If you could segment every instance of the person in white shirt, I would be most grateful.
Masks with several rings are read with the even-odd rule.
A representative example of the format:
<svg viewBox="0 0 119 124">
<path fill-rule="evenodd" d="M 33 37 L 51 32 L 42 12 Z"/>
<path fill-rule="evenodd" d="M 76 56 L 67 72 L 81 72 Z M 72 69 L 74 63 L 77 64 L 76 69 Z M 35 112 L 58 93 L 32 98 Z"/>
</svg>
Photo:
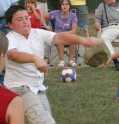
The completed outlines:
<svg viewBox="0 0 119 124">
<path fill-rule="evenodd" d="M 45 92 L 47 88 L 43 85 L 44 76 L 45 75 L 43 74 L 48 72 L 48 66 L 46 62 L 44 60 L 44 56 L 45 44 L 79 44 L 79 43 L 84 45 L 89 46 L 93 45 L 96 41 L 103 41 L 102 39 L 94 38 L 95 37 L 86 38 L 71 34 L 61 33 L 56 33 L 48 31 L 41 29 L 35 29 L 31 28 L 31 24 L 29 18 L 28 13 L 25 7 L 19 5 L 13 6 L 8 9 L 5 15 L 6 19 L 8 25 L 12 31 L 7 34 L 7 37 L 9 41 L 9 45 L 7 54 L 6 59 L 6 72 L 5 76 L 4 85 L 8 88 L 20 94 L 23 100 L 24 105 L 25 113 L 30 124 L 54 124 L 56 123 L 53 117 L 52 116 L 49 103 L 46 95 Z"/>
</svg>

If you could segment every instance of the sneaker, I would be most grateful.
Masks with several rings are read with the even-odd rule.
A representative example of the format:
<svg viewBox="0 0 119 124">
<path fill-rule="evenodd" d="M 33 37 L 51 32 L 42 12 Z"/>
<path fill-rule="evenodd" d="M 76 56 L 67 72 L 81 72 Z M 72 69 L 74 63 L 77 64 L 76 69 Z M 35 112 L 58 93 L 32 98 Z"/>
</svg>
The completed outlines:
<svg viewBox="0 0 119 124">
<path fill-rule="evenodd" d="M 60 63 L 58 65 L 59 68 L 63 68 L 65 66 L 65 62 L 64 61 L 60 61 Z"/>
<path fill-rule="evenodd" d="M 71 61 L 68 63 L 68 66 L 72 67 L 76 67 L 77 65 L 73 60 L 69 60 Z"/>
</svg>

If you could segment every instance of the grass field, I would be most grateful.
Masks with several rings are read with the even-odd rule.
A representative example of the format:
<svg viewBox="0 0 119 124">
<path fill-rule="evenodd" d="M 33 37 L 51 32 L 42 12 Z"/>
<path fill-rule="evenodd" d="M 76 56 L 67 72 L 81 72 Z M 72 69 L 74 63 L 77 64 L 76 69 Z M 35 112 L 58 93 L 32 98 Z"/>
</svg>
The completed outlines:
<svg viewBox="0 0 119 124">
<path fill-rule="evenodd" d="M 85 67 L 83 68 L 76 68 L 77 75 L 77 79 L 75 83 L 65 83 L 61 82 L 60 77 L 60 75 L 61 69 L 53 68 L 49 70 L 49 75 L 45 79 L 45 85 L 49 86 L 48 90 L 47 91 L 47 95 L 49 99 L 52 109 L 53 116 L 58 124 L 119 124 L 119 109 L 118 111 L 119 106 L 119 102 L 116 98 L 116 95 L 118 86 L 119 76 L 119 72 L 115 71 L 114 67 L 109 67 L 106 69 L 101 68 L 101 67 L 97 68 L 89 67 Z"/>
</svg>

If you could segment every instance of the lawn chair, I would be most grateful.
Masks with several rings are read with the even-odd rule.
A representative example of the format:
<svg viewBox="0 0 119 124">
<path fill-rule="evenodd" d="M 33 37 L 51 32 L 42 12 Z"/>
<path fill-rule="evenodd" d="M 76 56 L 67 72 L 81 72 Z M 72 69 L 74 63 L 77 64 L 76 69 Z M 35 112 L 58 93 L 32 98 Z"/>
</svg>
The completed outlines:
<svg viewBox="0 0 119 124">
<path fill-rule="evenodd" d="M 54 64 L 55 64 L 59 61 L 59 57 L 56 47 L 54 49 L 54 45 L 50 45 L 52 46 L 49 46 L 48 51 L 48 64 L 50 64 L 50 66 L 54 66 Z M 79 45 L 77 45 L 77 47 L 76 52 L 74 56 L 74 60 L 77 64 L 78 66 L 79 64 L 79 60 L 78 59 L 80 55 L 79 52 Z M 66 45 L 64 46 L 65 50 L 64 48 L 64 54 L 66 57 L 64 58 L 69 57 L 69 51 L 68 47 L 70 46 Z M 54 32 L 55 28 L 54 20 L 55 21 L 54 19 L 49 19 L 49 23 L 51 26 L 52 31 Z M 72 9 L 71 12 L 76 13 L 76 10 L 74 9 Z M 50 13 L 52 10 L 49 10 Z"/>
</svg>

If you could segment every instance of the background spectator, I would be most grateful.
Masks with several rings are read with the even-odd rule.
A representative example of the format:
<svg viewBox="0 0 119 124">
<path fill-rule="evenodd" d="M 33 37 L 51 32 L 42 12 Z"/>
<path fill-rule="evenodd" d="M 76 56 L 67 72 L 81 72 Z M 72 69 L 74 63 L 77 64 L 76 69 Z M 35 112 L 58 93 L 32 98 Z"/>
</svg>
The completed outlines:
<svg viewBox="0 0 119 124">
<path fill-rule="evenodd" d="M 82 36 L 87 37 L 89 37 L 88 26 L 88 10 L 86 4 L 86 0 L 70 0 L 72 5 L 72 9 L 76 9 L 76 13 L 78 20 L 78 29 L 79 27 L 82 31 Z"/>
<path fill-rule="evenodd" d="M 58 10 L 52 11 L 44 15 L 44 18 L 49 19 L 47 18 L 54 19 L 55 27 L 55 32 L 63 32 L 73 34 L 75 34 L 77 30 L 77 19 L 76 14 L 75 14 L 71 12 L 70 13 L 71 5 L 71 4 L 69 0 L 61 0 L 60 3 L 60 10 Z M 75 52 L 76 50 L 76 45 L 69 45 L 69 61 L 68 65 L 74 67 L 78 65 L 73 61 Z M 60 64 L 59 62 L 58 67 L 63 67 L 65 66 L 64 55 L 64 45 L 56 45 L 57 47 L 58 52 L 60 60 Z"/>
<path fill-rule="evenodd" d="M 101 31 L 98 33 L 100 33 L 100 37 L 104 39 L 105 39 L 105 43 L 110 51 L 111 54 L 114 54 L 114 50 L 111 43 L 112 42 L 119 36 L 119 3 L 117 2 L 115 1 L 117 0 L 104 0 L 104 2 L 99 4 L 99 5 L 95 12 L 94 25 L 94 26 L 97 31 Z M 115 58 L 114 57 L 113 61 L 115 65 L 117 71 L 119 71 L 119 63 L 117 59 Z"/>
</svg>

